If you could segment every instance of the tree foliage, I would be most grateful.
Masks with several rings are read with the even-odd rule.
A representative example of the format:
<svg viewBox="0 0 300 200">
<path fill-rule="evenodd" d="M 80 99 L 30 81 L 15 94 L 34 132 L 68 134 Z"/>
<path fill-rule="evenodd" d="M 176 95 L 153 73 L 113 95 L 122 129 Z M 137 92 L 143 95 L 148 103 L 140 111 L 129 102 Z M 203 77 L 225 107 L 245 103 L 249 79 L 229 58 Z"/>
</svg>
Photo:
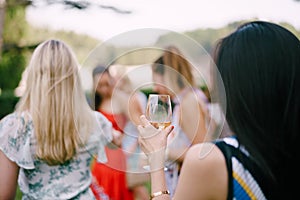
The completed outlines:
<svg viewBox="0 0 300 200">
<path fill-rule="evenodd" d="M 25 10 L 23 6 L 18 6 L 14 7 L 6 7 L 4 28 L 3 31 L 3 43 L 1 60 L 0 65 L 0 75 L 1 73 L 0 86 L 1 90 L 13 90 L 18 84 L 20 80 L 23 69 L 24 71 L 25 59 L 25 52 L 17 48 L 9 48 L 12 47 L 17 47 L 22 44 L 22 40 L 25 32 L 26 31 Z"/>
<path fill-rule="evenodd" d="M 88 55 L 97 45 L 101 44 L 100 40 L 92 37 L 85 34 L 79 34 L 72 31 L 68 31 L 60 30 L 58 31 L 50 30 L 46 28 L 39 28 L 30 26 L 26 32 L 24 37 L 24 41 L 26 41 L 26 46 L 30 46 L 36 44 L 38 44 L 48 39 L 56 39 L 64 41 L 66 43 L 71 47 L 75 54 L 79 62 L 79 63 L 83 63 Z M 30 53 L 27 58 L 27 60 L 29 59 L 30 55 Z"/>
</svg>

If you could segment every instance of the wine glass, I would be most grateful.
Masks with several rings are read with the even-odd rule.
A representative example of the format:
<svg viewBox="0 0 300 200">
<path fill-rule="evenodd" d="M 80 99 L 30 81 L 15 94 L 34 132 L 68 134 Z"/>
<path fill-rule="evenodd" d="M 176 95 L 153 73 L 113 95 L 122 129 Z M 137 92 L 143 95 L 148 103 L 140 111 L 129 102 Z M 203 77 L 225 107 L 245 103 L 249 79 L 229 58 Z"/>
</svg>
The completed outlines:
<svg viewBox="0 0 300 200">
<path fill-rule="evenodd" d="M 171 124 L 172 116 L 172 110 L 170 96 L 165 94 L 150 94 L 148 98 L 145 116 L 154 127 L 160 130 L 164 129 L 165 128 Z"/>
<path fill-rule="evenodd" d="M 160 130 L 162 130 L 170 125 L 171 125 L 172 117 L 172 108 L 170 96 L 165 94 L 149 94 L 148 100 L 147 103 L 145 116 L 154 127 Z M 150 166 L 146 164 L 143 168 L 148 171 L 150 170 Z M 163 170 L 167 170 L 166 166 Z"/>
</svg>

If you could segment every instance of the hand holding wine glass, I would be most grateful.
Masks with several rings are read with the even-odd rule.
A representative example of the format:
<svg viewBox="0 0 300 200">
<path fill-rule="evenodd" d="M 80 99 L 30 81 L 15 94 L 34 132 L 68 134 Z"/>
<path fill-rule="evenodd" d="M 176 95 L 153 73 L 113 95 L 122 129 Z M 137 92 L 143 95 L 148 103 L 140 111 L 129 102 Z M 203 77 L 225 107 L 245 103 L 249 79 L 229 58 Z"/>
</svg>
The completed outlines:
<svg viewBox="0 0 300 200">
<path fill-rule="evenodd" d="M 164 170 L 168 170 L 167 169 L 164 165 L 165 161 L 165 151 L 167 144 L 167 139 L 168 135 L 173 131 L 174 126 L 169 126 L 164 129 L 158 129 L 152 126 L 150 122 L 148 121 L 144 115 L 140 118 L 142 123 L 138 126 L 138 130 L 140 134 L 139 140 L 139 144 L 140 144 L 143 152 L 147 155 L 149 165 L 142 166 L 145 171 L 155 170 L 153 171 L 164 168 Z"/>
<path fill-rule="evenodd" d="M 141 135 L 140 143 L 144 152 L 148 155 L 150 165 L 142 166 L 145 170 L 150 170 L 150 166 L 152 164 L 151 170 L 157 169 L 160 167 L 164 167 L 165 154 L 165 150 L 167 143 L 167 135 L 173 130 L 173 126 L 169 128 L 171 124 L 172 116 L 171 100 L 169 95 L 150 94 L 148 100 L 146 110 L 146 116 L 141 116 L 142 125 L 138 128 Z"/>
</svg>

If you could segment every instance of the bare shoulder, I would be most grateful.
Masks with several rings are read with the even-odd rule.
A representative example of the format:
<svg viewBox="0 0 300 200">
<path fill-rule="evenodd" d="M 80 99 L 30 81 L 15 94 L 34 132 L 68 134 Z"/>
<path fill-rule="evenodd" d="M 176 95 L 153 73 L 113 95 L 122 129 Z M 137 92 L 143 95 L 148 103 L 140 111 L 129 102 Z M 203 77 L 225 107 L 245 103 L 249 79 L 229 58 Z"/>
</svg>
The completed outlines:
<svg viewBox="0 0 300 200">
<path fill-rule="evenodd" d="M 217 146 L 212 143 L 203 143 L 192 146 L 188 151 L 183 164 L 179 181 L 176 193 L 176 199 L 181 199 L 181 197 L 187 196 L 191 199 L 227 199 L 228 176 L 226 164 L 225 159 L 222 153 Z"/>
<path fill-rule="evenodd" d="M 205 104 L 205 103 L 202 98 L 198 98 L 200 97 L 193 91 L 190 91 L 186 93 L 181 102 L 182 109 L 184 110 L 195 111 L 196 107 L 197 109 L 198 110 L 202 109 L 201 110 L 206 107 Z M 198 113 L 200 113 L 199 111 Z"/>
<path fill-rule="evenodd" d="M 220 167 L 220 169 L 223 163 L 226 170 L 226 166 L 225 159 L 223 155 L 223 154 L 217 146 L 212 143 L 206 142 L 208 143 L 203 143 L 194 145 L 188 150 L 187 155 L 185 161 L 188 164 L 192 164 L 193 167 L 198 168 L 200 165 L 202 169 L 211 169 L 212 165 L 216 169 Z M 203 172 L 199 170 L 199 173 Z"/>
<path fill-rule="evenodd" d="M 192 91 L 188 91 L 182 99 L 180 105 L 182 112 L 184 116 L 182 119 L 186 119 L 186 121 L 190 121 L 192 119 L 197 119 L 200 112 L 199 111 L 200 109 L 198 101 L 196 96 Z M 191 116 L 191 111 L 194 114 L 192 115 Z"/>
<path fill-rule="evenodd" d="M 184 105 L 188 105 L 192 103 L 193 104 L 197 104 L 197 97 L 196 93 L 191 90 L 192 91 L 188 91 L 184 96 L 182 100 L 182 104 Z"/>
</svg>

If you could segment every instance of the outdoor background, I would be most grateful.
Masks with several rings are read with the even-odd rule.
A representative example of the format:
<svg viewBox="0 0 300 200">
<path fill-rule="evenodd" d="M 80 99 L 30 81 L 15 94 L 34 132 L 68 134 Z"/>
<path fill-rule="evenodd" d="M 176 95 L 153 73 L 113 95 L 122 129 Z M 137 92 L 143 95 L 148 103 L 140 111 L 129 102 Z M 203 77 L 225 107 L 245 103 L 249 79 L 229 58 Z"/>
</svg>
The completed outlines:
<svg viewBox="0 0 300 200">
<path fill-rule="evenodd" d="M 111 45 L 102 56 L 109 59 L 122 52 L 131 46 L 138 46 L 144 43 L 163 43 L 166 38 L 172 38 L 173 31 L 188 36 L 203 46 L 205 50 L 209 54 L 217 40 L 225 36 L 236 28 L 241 23 L 255 19 L 265 20 L 279 23 L 293 32 L 300 38 L 300 0 L 294 0 L 216 0 L 207 1 L 198 0 L 102 0 L 0 0 L 0 118 L 13 111 L 14 107 L 22 93 L 22 73 L 26 66 L 35 47 L 44 40 L 51 38 L 61 39 L 72 47 L 83 69 L 81 70 L 85 89 L 89 90 L 90 84 L 86 78 L 89 74 L 84 71 L 86 61 L 93 49 L 120 34 L 137 29 L 163 29 L 170 30 L 170 33 L 156 35 L 154 30 L 152 37 L 137 36 L 136 40 L 123 44 Z M 118 65 L 124 66 L 129 69 L 146 63 L 157 55 L 157 52 L 141 52 L 120 58 L 114 62 Z M 208 62 L 199 55 L 199 66 L 208 68 Z M 144 79 L 152 78 L 146 73 L 140 73 L 139 78 Z M 17 199 L 22 198 L 19 190 Z"/>
</svg>

